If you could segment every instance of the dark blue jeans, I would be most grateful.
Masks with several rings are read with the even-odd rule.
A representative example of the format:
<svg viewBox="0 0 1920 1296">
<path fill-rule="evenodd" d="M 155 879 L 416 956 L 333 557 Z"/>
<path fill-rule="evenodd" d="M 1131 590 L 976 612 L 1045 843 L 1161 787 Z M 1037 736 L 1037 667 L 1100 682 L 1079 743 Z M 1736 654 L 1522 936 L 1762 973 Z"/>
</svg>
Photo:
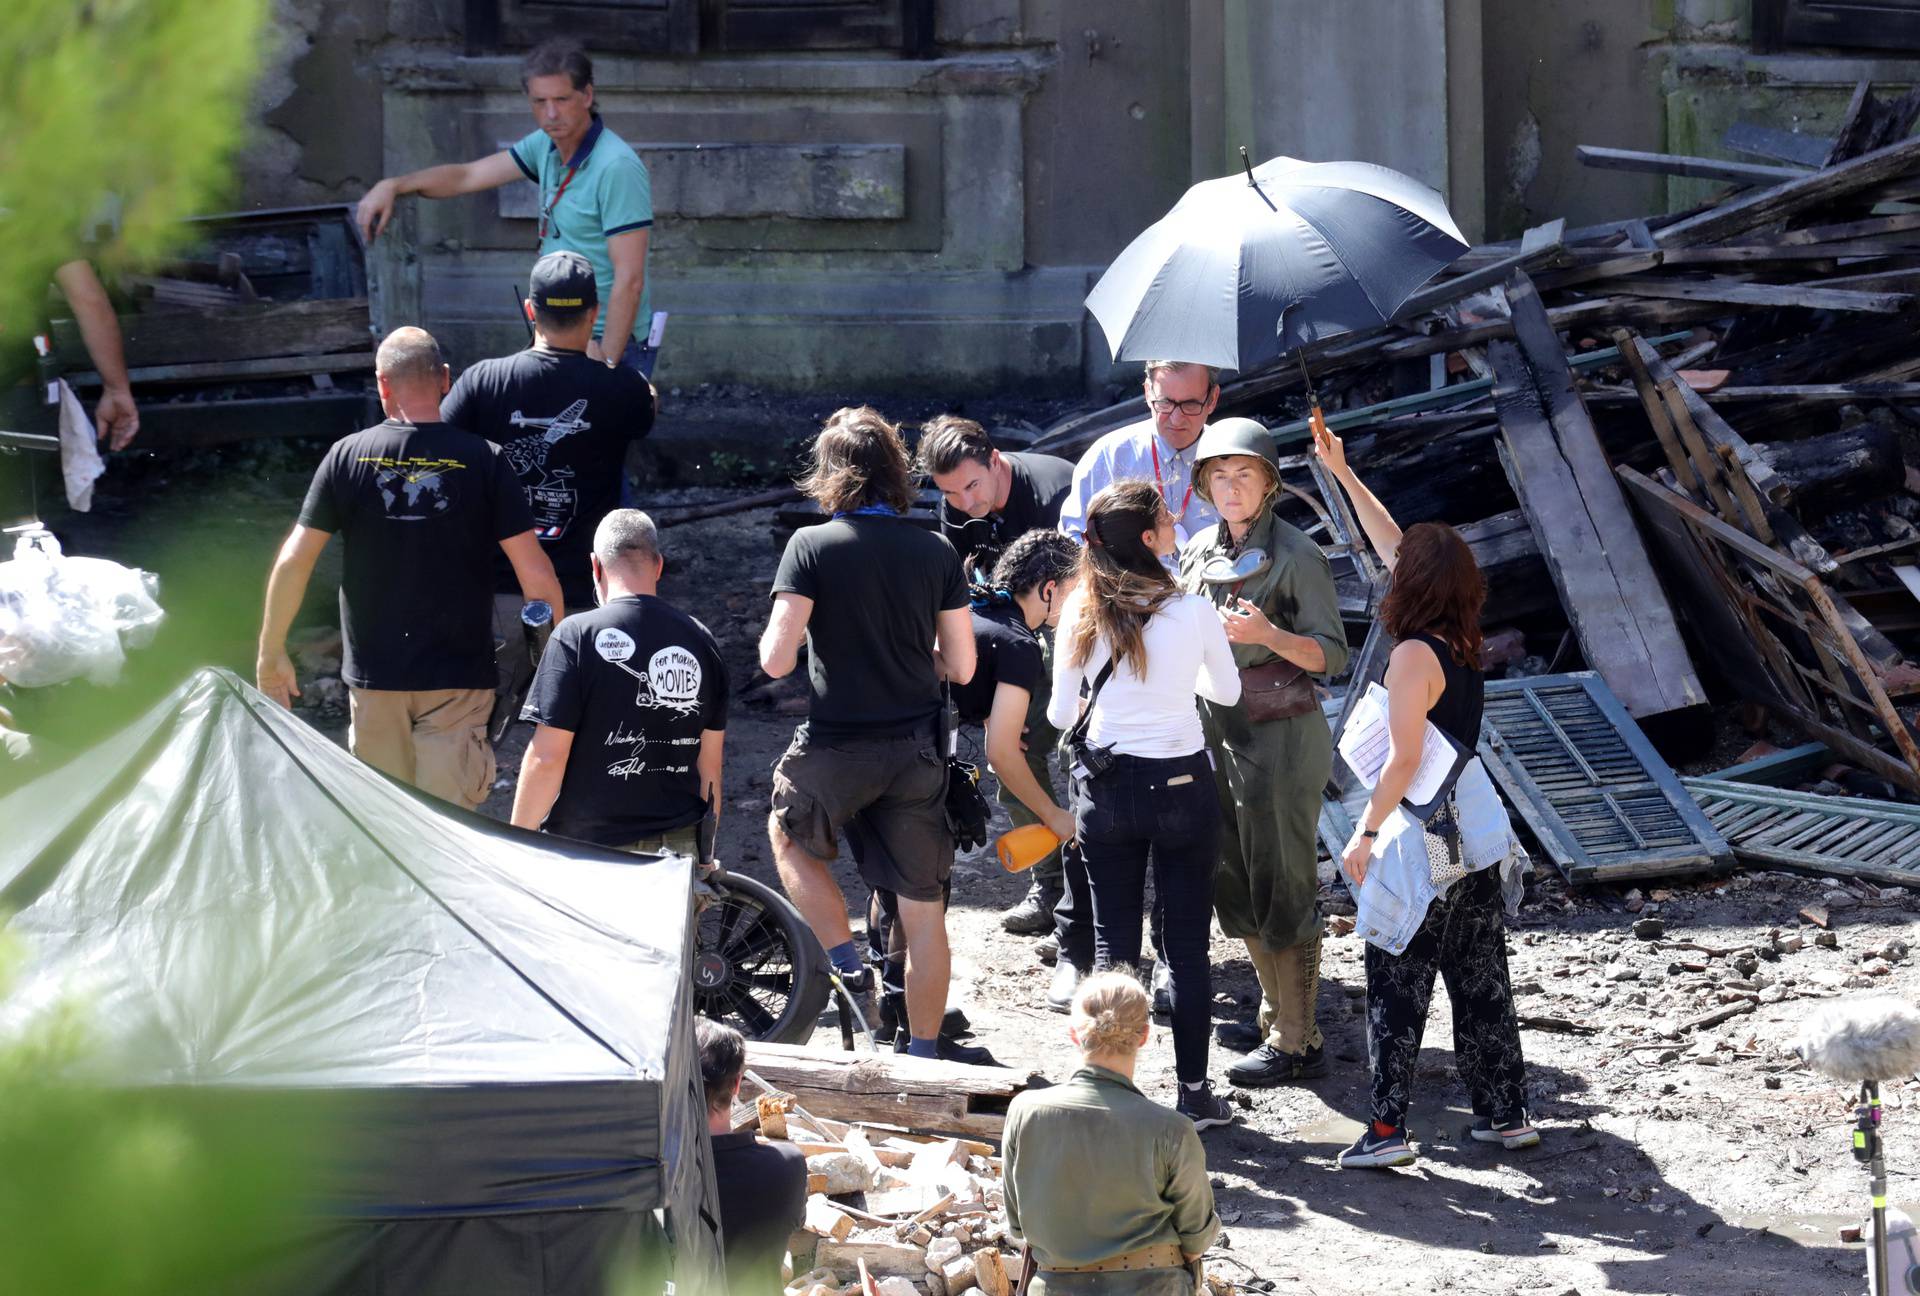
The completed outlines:
<svg viewBox="0 0 1920 1296">
<path fill-rule="evenodd" d="M 1212 908 L 1213 874 L 1217 859 L 1220 813 L 1210 762 L 1204 751 L 1167 760 L 1117 755 L 1111 768 L 1096 778 L 1073 777 L 1071 799 L 1092 900 L 1096 968 L 1136 966 L 1139 960 L 1147 869 L 1151 866 L 1164 925 L 1156 940 L 1172 976 L 1172 1025 L 1177 1075 L 1183 1083 L 1206 1079 L 1212 993 L 1208 945 Z"/>
</svg>

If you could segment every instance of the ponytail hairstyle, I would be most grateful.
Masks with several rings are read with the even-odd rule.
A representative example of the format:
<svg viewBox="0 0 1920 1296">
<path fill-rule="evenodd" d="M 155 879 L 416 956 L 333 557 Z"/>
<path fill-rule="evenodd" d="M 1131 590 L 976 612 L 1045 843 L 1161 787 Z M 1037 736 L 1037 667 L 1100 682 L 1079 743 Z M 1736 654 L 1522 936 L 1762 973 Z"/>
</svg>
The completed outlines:
<svg viewBox="0 0 1920 1296">
<path fill-rule="evenodd" d="M 1149 619 L 1180 594 L 1177 584 L 1141 536 L 1155 528 L 1166 514 L 1165 504 L 1154 484 L 1139 479 L 1115 482 L 1097 493 L 1088 507 L 1085 548 L 1080 559 L 1082 610 L 1071 631 L 1069 659 L 1074 666 L 1085 666 L 1097 641 L 1106 640 L 1117 668 L 1128 667 L 1143 679 L 1148 669 L 1143 631 Z"/>
<path fill-rule="evenodd" d="M 1084 1055 L 1107 1053 L 1133 1053 L 1138 1049 L 1150 1019 L 1150 1000 L 1140 982 L 1125 972 L 1110 970 L 1092 974 L 1085 979 L 1075 994 L 1071 1010 L 1071 1021 L 1078 1045 Z"/>
</svg>

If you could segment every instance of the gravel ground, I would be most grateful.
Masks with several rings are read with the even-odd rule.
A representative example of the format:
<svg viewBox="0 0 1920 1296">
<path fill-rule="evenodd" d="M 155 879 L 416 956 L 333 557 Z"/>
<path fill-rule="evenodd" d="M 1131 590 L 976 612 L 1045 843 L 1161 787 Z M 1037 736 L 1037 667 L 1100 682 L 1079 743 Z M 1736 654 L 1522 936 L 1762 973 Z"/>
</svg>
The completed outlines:
<svg viewBox="0 0 1920 1296">
<path fill-rule="evenodd" d="M 1204 1135 L 1226 1229 L 1215 1267 L 1255 1290 L 1335 1296 L 1408 1292 L 1844 1293 L 1862 1288 L 1864 1255 L 1838 1238 L 1865 1213 L 1865 1175 L 1848 1154 L 1852 1095 L 1800 1067 L 1789 1046 L 1816 1000 L 1867 987 L 1915 999 L 1920 980 L 1901 943 L 1915 932 L 1916 895 L 1780 874 L 1741 874 L 1713 883 L 1631 893 L 1604 887 L 1573 894 L 1551 877 L 1532 887 L 1509 942 L 1522 1013 L 1571 1025 L 1524 1032 L 1535 1115 L 1546 1135 L 1539 1150 L 1508 1154 L 1465 1139 L 1466 1098 L 1452 1071 L 1447 1004 L 1437 995 L 1412 1122 L 1422 1160 L 1411 1170 L 1338 1172 L 1332 1158 L 1355 1134 L 1366 1083 L 1361 944 L 1342 927 L 1332 893 L 1320 1011 L 1333 1068 L 1323 1081 L 1240 1096 L 1241 1123 Z M 263 574 L 310 472 L 311 458 L 262 450 L 236 478 L 230 457 L 217 477 L 156 467 L 107 479 L 96 515 L 61 522 L 72 550 L 105 554 L 160 570 L 174 626 L 141 676 L 153 684 L 195 662 L 219 662 L 248 673 Z M 984 1043 L 1006 1064 L 1060 1078 L 1072 1065 L 1064 1020 L 1040 1006 L 1049 971 L 1032 958 L 1032 939 L 1002 933 L 996 916 L 1024 890 L 987 855 L 958 862 L 952 919 L 956 993 Z M 663 594 L 700 615 L 721 639 L 739 692 L 754 688 L 753 654 L 780 545 L 769 510 L 667 530 L 670 570 Z M 721 851 L 730 867 L 773 881 L 763 821 L 772 768 L 794 725 L 792 692 L 775 687 L 739 704 L 730 731 Z M 1920 1091 L 1910 1081 L 1887 1091 L 1892 1199 L 1914 1205 L 1912 1104 Z M 1216 1019 L 1246 1015 L 1256 982 L 1240 947 L 1216 937 Z M 1171 1101 L 1171 1041 L 1157 1031 L 1140 1068 L 1146 1093 Z M 323 684 L 302 713 L 337 736 L 345 720 Z M 511 738 L 490 812 L 504 815 L 524 731 Z M 1718 1007 L 1751 1004 L 1751 1010 L 1705 1030 L 1683 1024 Z M 331 606 L 324 567 L 307 618 L 322 624 Z M 716 498 L 705 488 L 649 499 L 658 508 Z M 1637 939 L 1632 924 L 1656 915 L 1665 925 L 1660 940 Z M 1830 916 L 1831 942 L 1799 912 L 1817 904 Z M 1233 1057 L 1215 1050 L 1216 1078 Z M 860 895 L 843 858 L 843 886 Z"/>
</svg>

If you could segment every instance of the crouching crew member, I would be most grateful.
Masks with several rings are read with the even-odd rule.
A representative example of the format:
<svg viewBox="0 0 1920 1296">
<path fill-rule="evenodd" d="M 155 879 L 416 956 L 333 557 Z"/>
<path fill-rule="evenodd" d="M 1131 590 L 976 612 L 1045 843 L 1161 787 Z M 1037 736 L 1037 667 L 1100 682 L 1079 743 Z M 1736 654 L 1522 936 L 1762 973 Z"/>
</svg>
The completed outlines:
<svg viewBox="0 0 1920 1296">
<path fill-rule="evenodd" d="M 1043 452 L 1000 452 L 977 421 L 943 414 L 924 424 L 918 445 L 918 467 L 940 491 L 939 524 L 975 580 L 988 579 L 1009 544 L 1032 529 L 1057 527 L 1063 503 L 1072 485 L 1074 464 Z M 1031 867 L 1029 892 L 1001 917 L 1003 929 L 1016 934 L 1039 934 L 1052 930 L 1063 887 L 1061 854 L 1057 849 Z M 1037 784 L 1051 790 L 1048 758 L 1057 745 L 1058 733 L 1046 720 L 1050 678 L 1051 619 L 1037 633 L 1045 665 L 1038 682 L 1029 690 L 1024 759 Z M 1002 778 L 997 797 L 1016 826 L 1038 822 L 1033 812 Z"/>
<path fill-rule="evenodd" d="M 1049 858 L 1069 857 L 1068 867 L 1085 874 L 1072 842 L 1075 826 L 1072 814 L 1055 801 L 1046 771 L 1046 752 L 1030 723 L 1036 698 L 1042 706 L 1050 696 L 1050 668 L 1042 635 L 1055 626 L 1078 577 L 1079 545 L 1056 530 L 1033 530 L 1015 539 L 999 558 L 989 580 L 975 584 L 972 619 L 978 662 L 973 679 L 952 692 L 961 723 L 985 725 L 987 760 L 1000 785 L 1000 798 L 1016 824 L 1041 823 L 1061 839 L 1062 848 Z M 1066 1012 L 1079 977 L 1092 965 L 1093 943 L 1090 915 L 1073 929 L 1080 942 L 1060 951 L 1046 1003 L 1056 1011 Z M 1043 916 L 1050 925 L 1061 890 L 1057 881 L 1045 891 Z"/>
<path fill-rule="evenodd" d="M 1240 700 L 1229 705 L 1202 699 L 1200 709 L 1211 751 L 1223 823 L 1213 902 L 1224 934 L 1245 941 L 1261 987 L 1262 1001 L 1255 1024 L 1230 1023 L 1219 1029 L 1222 1044 L 1252 1052 L 1227 1070 L 1235 1085 L 1258 1087 L 1324 1074 L 1323 1042 L 1315 1016 L 1321 937 L 1317 900 L 1317 827 L 1322 791 L 1331 771 L 1332 742 L 1310 678 L 1342 672 L 1349 654 L 1329 564 L 1316 543 L 1273 511 L 1280 485 L 1273 437 L 1252 419 L 1234 418 L 1211 424 L 1197 445 L 1195 488 L 1222 520 L 1197 534 L 1181 551 L 1180 579 L 1183 589 L 1209 598 L 1218 608 L 1242 682 Z"/>
<path fill-rule="evenodd" d="M 806 1158 L 793 1143 L 760 1139 L 752 1129 L 733 1130 L 732 1111 L 746 1067 L 746 1043 L 739 1031 L 701 1017 L 695 1024 L 705 1096 L 729 1292 L 741 1294 L 778 1292 L 781 1288 L 780 1273 L 789 1237 L 804 1221 L 807 1192 Z"/>
</svg>

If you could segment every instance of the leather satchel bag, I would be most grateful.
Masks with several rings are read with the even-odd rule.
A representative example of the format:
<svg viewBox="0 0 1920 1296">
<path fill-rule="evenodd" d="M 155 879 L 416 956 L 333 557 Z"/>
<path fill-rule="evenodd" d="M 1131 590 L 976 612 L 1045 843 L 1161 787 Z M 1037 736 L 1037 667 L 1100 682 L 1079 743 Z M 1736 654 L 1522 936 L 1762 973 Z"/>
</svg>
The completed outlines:
<svg viewBox="0 0 1920 1296">
<path fill-rule="evenodd" d="M 1256 724 L 1292 718 L 1317 710 L 1319 703 L 1312 682 L 1303 668 L 1282 658 L 1259 666 L 1240 668 L 1239 673 L 1242 686 L 1241 704 L 1248 720 Z"/>
</svg>

